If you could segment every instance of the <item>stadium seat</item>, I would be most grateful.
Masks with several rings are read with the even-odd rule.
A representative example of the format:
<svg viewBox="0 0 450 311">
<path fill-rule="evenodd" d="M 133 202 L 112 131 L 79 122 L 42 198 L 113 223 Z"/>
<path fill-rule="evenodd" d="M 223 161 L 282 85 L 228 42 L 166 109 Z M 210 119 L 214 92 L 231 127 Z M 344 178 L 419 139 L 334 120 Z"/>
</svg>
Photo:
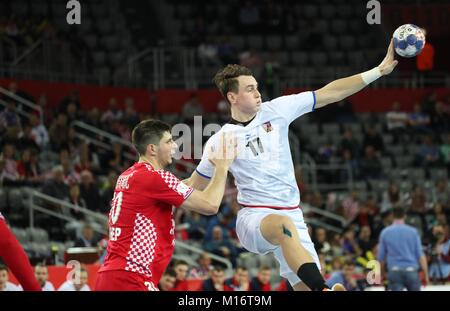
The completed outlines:
<svg viewBox="0 0 450 311">
<path fill-rule="evenodd" d="M 273 51 L 277 51 L 281 49 L 282 45 L 282 37 L 277 35 L 271 35 L 266 38 L 266 45 L 267 49 Z"/>
<path fill-rule="evenodd" d="M 359 51 L 353 51 L 347 53 L 348 59 L 348 64 L 354 67 L 355 68 L 364 68 L 364 57 L 363 52 Z"/>
<path fill-rule="evenodd" d="M 248 47 L 253 49 L 258 50 L 262 49 L 263 45 L 263 36 L 261 35 L 250 35 L 249 37 L 248 35 L 247 41 Z"/>
<path fill-rule="evenodd" d="M 352 50 L 355 46 L 355 38 L 349 35 L 344 35 L 340 37 L 340 44 L 341 48 L 347 51 L 348 51 Z"/>
<path fill-rule="evenodd" d="M 321 33 L 327 33 L 329 30 L 329 22 L 325 19 L 319 19 L 321 20 L 317 20 L 315 24 L 315 31 L 317 31 Z"/>
<path fill-rule="evenodd" d="M 19 188 L 13 188 L 9 190 L 8 195 L 8 200 L 10 209 L 12 213 L 22 213 L 24 205 L 23 206 L 23 201 L 21 192 Z"/>
<path fill-rule="evenodd" d="M 325 52 L 321 52 L 317 51 L 310 54 L 311 58 L 311 63 L 315 66 L 324 66 L 327 64 L 328 58 L 327 60 L 327 55 Z"/>
<path fill-rule="evenodd" d="M 20 243 L 23 244 L 28 243 L 30 240 L 28 234 L 26 230 L 20 228 L 12 227 L 11 230 L 12 232 Z"/>
<path fill-rule="evenodd" d="M 349 5 L 345 4 L 347 5 L 342 5 L 338 6 L 337 13 L 337 15 L 345 19 L 347 19 L 351 17 L 353 13 L 353 10 L 351 5 Z"/>
<path fill-rule="evenodd" d="M 295 50 L 299 48 L 300 46 L 300 37 L 297 35 L 289 35 L 285 37 L 285 45 L 286 49 L 291 50 Z"/>
<path fill-rule="evenodd" d="M 47 243 L 48 241 L 48 233 L 44 229 L 38 228 L 27 228 L 27 231 L 26 229 L 29 238 L 31 242 L 42 243 Z"/>
<path fill-rule="evenodd" d="M 295 65 L 299 65 L 303 66 L 307 64 L 308 60 L 308 54 L 305 52 L 297 51 L 292 53 L 292 60 L 294 64 Z"/>
<path fill-rule="evenodd" d="M 240 35 L 236 36 L 231 36 L 230 38 L 230 42 L 234 47 L 237 51 L 241 51 L 244 49 L 245 45 L 245 39 L 243 36 L 239 36 Z"/>
<path fill-rule="evenodd" d="M 440 168 L 432 168 L 434 169 L 430 169 L 430 176 L 433 181 L 436 181 L 442 179 L 448 179 L 448 175 L 447 170 Z"/>
<path fill-rule="evenodd" d="M 47 2 L 48 1 L 40 0 L 33 0 L 35 1 L 31 1 L 31 14 L 34 16 L 48 16 L 49 12 L 49 8 Z"/>
<path fill-rule="evenodd" d="M 321 4 L 320 9 L 321 16 L 327 19 L 331 19 L 335 17 L 336 15 L 336 7 L 332 5 L 322 5 Z"/>
<path fill-rule="evenodd" d="M 382 157 L 380 160 L 384 169 L 391 169 L 393 166 L 392 159 L 389 157 Z"/>
<path fill-rule="evenodd" d="M 101 51 L 96 51 L 95 53 L 94 51 L 93 58 L 94 64 L 97 66 L 101 66 L 105 64 L 106 59 L 106 55 L 105 52 Z"/>
<path fill-rule="evenodd" d="M 90 35 L 86 35 L 84 38 L 86 45 L 91 49 L 95 49 L 95 48 L 97 45 L 97 36 L 93 34 L 88 34 Z"/>
<path fill-rule="evenodd" d="M 309 19 L 314 19 L 318 17 L 318 15 L 319 11 L 317 6 L 313 5 L 305 5 L 304 8 L 303 12 L 303 16 Z"/>
<path fill-rule="evenodd" d="M 328 135 L 337 134 L 335 133 L 340 133 L 341 131 L 340 125 L 337 123 L 326 123 L 322 125 L 322 130 L 324 134 Z"/>
<path fill-rule="evenodd" d="M 340 51 L 336 51 L 336 49 L 338 45 L 338 40 L 335 36 L 329 35 L 323 37 L 323 44 L 324 48 L 328 50 L 330 53 L 330 55 L 332 55 Z"/>
<path fill-rule="evenodd" d="M 347 21 L 342 19 L 333 19 L 331 22 L 331 29 L 330 29 L 333 34 L 339 35 L 341 36 L 346 34 L 347 28 Z"/>
<path fill-rule="evenodd" d="M 11 11 L 14 15 L 22 17 L 22 16 L 26 16 L 28 13 L 28 6 L 26 1 L 20 0 L 16 0 L 11 3 Z"/>
<path fill-rule="evenodd" d="M 96 26 L 97 29 L 101 35 L 105 35 L 110 34 L 113 30 L 113 25 L 111 20 L 107 19 L 103 20 L 98 20 Z"/>
</svg>

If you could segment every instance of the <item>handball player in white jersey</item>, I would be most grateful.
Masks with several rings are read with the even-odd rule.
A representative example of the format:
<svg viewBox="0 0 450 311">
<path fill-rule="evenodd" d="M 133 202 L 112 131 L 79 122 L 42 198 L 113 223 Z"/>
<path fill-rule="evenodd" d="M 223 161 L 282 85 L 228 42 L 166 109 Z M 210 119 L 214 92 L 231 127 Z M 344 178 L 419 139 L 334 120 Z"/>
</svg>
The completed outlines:
<svg viewBox="0 0 450 311">
<path fill-rule="evenodd" d="M 290 123 L 301 116 L 332 103 L 337 102 L 359 91 L 377 79 L 392 72 L 398 62 L 394 58 L 394 50 L 391 42 L 386 56 L 379 66 L 363 73 L 336 80 L 317 90 L 280 97 L 268 102 L 262 102 L 257 82 L 248 68 L 238 65 L 228 65 L 216 74 L 214 81 L 219 90 L 230 105 L 232 120 L 208 140 L 205 150 L 215 145 L 221 133 L 234 133 L 238 139 L 239 155 L 228 170 L 233 174 L 238 192 L 237 199 L 241 207 L 237 217 L 236 231 L 242 245 L 251 252 L 261 254 L 273 252 L 280 265 L 280 274 L 289 281 L 295 290 L 329 290 L 320 272 L 319 260 L 308 232 L 300 206 L 300 195 L 295 178 L 293 164 L 289 145 L 288 130 Z M 215 169 L 204 152 L 201 162 L 186 183 L 197 189 L 205 188 Z M 344 290 L 343 286 L 339 284 L 333 290 Z"/>
</svg>

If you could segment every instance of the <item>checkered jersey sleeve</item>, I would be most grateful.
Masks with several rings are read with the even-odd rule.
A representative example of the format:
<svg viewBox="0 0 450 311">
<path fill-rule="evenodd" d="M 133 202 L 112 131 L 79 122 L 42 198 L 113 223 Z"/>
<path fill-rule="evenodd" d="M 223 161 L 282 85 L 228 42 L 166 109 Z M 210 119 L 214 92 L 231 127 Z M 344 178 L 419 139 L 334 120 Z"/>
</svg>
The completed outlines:
<svg viewBox="0 0 450 311">
<path fill-rule="evenodd" d="M 193 188 L 186 185 L 170 172 L 163 170 L 155 170 L 155 178 L 152 179 L 153 183 L 152 184 L 152 191 L 155 198 L 169 204 L 179 207 L 189 196 L 194 190 Z"/>
</svg>

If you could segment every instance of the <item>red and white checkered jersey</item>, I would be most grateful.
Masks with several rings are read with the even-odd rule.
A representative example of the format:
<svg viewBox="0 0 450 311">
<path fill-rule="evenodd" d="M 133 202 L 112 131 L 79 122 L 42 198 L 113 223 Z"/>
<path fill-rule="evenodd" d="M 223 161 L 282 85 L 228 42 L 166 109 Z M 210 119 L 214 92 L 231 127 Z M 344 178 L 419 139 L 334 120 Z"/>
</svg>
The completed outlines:
<svg viewBox="0 0 450 311">
<path fill-rule="evenodd" d="M 155 170 L 149 163 L 136 163 L 120 175 L 117 181 L 109 215 L 109 240 L 107 248 L 107 253 L 103 266 L 98 271 L 123 270 L 137 273 L 152 280 L 154 284 L 158 284 L 160 278 L 172 256 L 174 248 L 174 223 L 172 206 L 179 207 L 194 189 L 184 184 L 170 172 L 162 170 Z"/>
</svg>

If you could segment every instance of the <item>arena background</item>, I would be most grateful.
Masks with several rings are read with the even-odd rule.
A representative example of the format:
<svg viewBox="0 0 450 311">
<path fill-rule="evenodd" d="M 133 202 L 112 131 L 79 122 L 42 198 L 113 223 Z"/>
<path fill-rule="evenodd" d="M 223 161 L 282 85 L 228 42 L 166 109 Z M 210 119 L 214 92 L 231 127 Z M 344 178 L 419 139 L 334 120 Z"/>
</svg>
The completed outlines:
<svg viewBox="0 0 450 311">
<path fill-rule="evenodd" d="M 105 223 L 116 177 L 137 158 L 130 144 L 130 131 L 142 118 L 159 118 L 172 124 L 185 123 L 197 128 L 193 116 L 202 115 L 203 127 L 209 123 L 223 124 L 229 120 L 229 108 L 211 82 L 218 69 L 229 63 L 239 63 L 250 67 L 260 84 L 264 99 L 320 87 L 336 78 L 367 70 L 381 63 L 393 31 L 403 23 L 412 23 L 426 29 L 428 42 L 435 51 L 417 58 L 397 58 L 400 62 L 393 73 L 346 100 L 301 117 L 291 125 L 290 140 L 303 209 L 327 276 L 343 269 L 343 263 L 350 261 L 360 289 L 378 290 L 383 288 L 366 283 L 367 263 L 375 258 L 379 232 L 391 221 L 391 207 L 399 205 L 408 209 L 407 222 L 418 229 L 434 276 L 432 289 L 448 289 L 448 274 L 437 280 L 443 271 L 449 271 L 450 262 L 440 261 L 434 255 L 435 239 L 432 227 L 442 226 L 449 237 L 450 190 L 448 182 L 450 163 L 450 30 L 447 19 L 450 13 L 450 5 L 445 1 L 381 1 L 381 24 L 368 25 L 366 1 L 226 1 L 135 1 L 103 0 L 81 1 L 81 25 L 68 25 L 66 0 L 5 0 L 0 3 L 0 145 L 2 154 L 0 162 L 0 209 L 34 265 L 42 261 L 50 267 L 50 280 L 58 288 L 72 269 L 65 264 L 73 258 L 87 264 L 91 287 L 95 282 L 95 274 L 103 255 L 107 232 Z M 210 253 L 211 264 L 223 264 L 226 277 L 231 277 L 237 265 L 247 267 L 251 279 L 262 265 L 272 268 L 271 289 L 285 289 L 285 282 L 278 277 L 276 260 L 270 256 L 258 256 L 248 253 L 238 244 L 234 229 L 238 207 L 234 185 L 230 179 L 220 213 L 209 217 L 180 212 L 176 214 L 177 242 L 173 262 L 183 260 L 188 264 L 187 282 L 177 281 L 176 289 L 200 289 L 203 281 L 197 259 L 204 251 Z M 196 164 L 196 160 L 182 159 L 170 169 L 180 178 L 188 176 Z M 388 117 L 396 103 L 409 123 L 394 129 Z"/>
</svg>

